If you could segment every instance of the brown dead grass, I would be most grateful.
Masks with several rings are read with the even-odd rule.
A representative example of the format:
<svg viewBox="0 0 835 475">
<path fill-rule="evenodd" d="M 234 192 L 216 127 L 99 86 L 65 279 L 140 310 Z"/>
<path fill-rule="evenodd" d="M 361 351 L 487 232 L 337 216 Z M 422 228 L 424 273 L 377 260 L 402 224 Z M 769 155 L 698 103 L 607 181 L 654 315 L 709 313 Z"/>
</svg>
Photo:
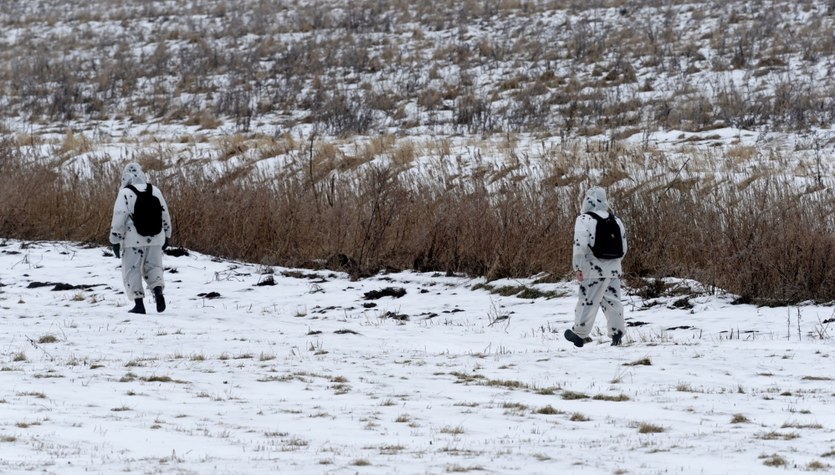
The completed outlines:
<svg viewBox="0 0 835 475">
<path fill-rule="evenodd" d="M 298 163 L 275 174 L 260 172 L 248 165 L 220 172 L 184 167 L 150 170 L 151 180 L 165 192 L 174 222 L 173 244 L 212 254 L 267 264 L 345 269 L 358 278 L 384 268 L 467 273 L 495 278 L 549 273 L 558 277 L 569 273 L 572 231 L 582 191 L 596 181 L 582 172 L 593 164 L 607 163 L 597 155 L 570 151 L 573 163 L 557 156 L 539 172 L 526 168 L 495 180 L 491 174 L 465 174 L 451 170 L 440 156 L 424 175 L 403 170 L 403 163 L 367 162 L 361 167 L 340 168 L 328 163 L 346 159 L 337 147 L 313 143 L 314 165 L 310 168 L 306 159 L 311 143 L 263 142 L 270 149 L 292 147 Z M 633 157 L 622 163 L 635 163 L 623 170 L 614 167 L 608 176 L 611 202 L 628 227 L 630 250 L 624 262 L 628 278 L 671 275 L 691 278 L 738 294 L 742 301 L 773 303 L 835 299 L 834 201 L 822 191 L 797 190 L 791 180 L 768 175 L 739 188 L 732 181 L 700 180 L 681 169 L 666 174 L 649 172 Z M 8 138 L 0 144 L 0 233 L 7 238 L 69 240 L 106 244 L 110 218 L 121 166 L 105 161 L 95 162 L 85 176 L 60 168 L 60 158 L 23 156 L 21 147 Z M 410 158 L 418 149 L 447 154 L 447 146 L 440 142 L 439 147 L 374 145 L 383 154 L 404 153 Z M 247 142 L 246 147 L 257 147 L 257 141 Z"/>
<path fill-rule="evenodd" d="M 268 2 L 215 0 L 182 7 L 175 4 L 140 5 L 110 0 L 95 0 L 61 15 L 41 0 L 11 5 L 3 27 L 20 31 L 19 38 L 38 38 L 38 42 L 11 41 L 4 45 L 9 60 L 0 66 L 0 86 L 8 103 L 1 113 L 24 116 L 36 123 L 61 123 L 72 120 L 126 118 L 139 124 L 156 119 L 212 131 L 229 123 L 246 132 L 254 122 L 280 120 L 282 128 L 315 121 L 317 128 L 342 137 L 385 129 L 443 125 L 461 131 L 548 132 L 625 137 L 642 127 L 702 131 L 721 126 L 752 128 L 760 126 L 798 131 L 832 123 L 831 81 L 808 74 L 808 67 L 830 61 L 835 54 L 832 2 L 796 2 L 777 0 L 764 14 L 743 0 L 661 3 L 651 0 L 588 2 L 487 2 L 444 0 L 426 3 L 358 0 L 346 5 L 334 0 L 315 0 L 289 10 Z M 772 78 L 767 89 L 730 83 L 703 74 L 734 69 L 754 78 Z M 153 18 L 172 18 L 149 40 L 131 25 Z M 541 28 L 545 18 L 568 16 L 563 24 Z M 248 21 L 239 21 L 226 11 L 251 11 Z M 414 101 L 421 111 L 419 119 L 403 113 Z M 807 68 L 782 81 L 778 78 L 790 67 Z M 395 85 L 381 86 L 380 75 L 398 78 Z M 144 43 L 151 49 L 143 55 L 132 47 Z M 90 28 L 91 21 L 104 22 L 109 28 Z M 445 70 L 461 71 L 459 77 L 447 78 Z M 680 28 L 685 24 L 698 24 L 700 28 Z M 213 35 L 204 34 L 210 23 Z M 657 95 L 640 94 L 653 89 Z"/>
</svg>

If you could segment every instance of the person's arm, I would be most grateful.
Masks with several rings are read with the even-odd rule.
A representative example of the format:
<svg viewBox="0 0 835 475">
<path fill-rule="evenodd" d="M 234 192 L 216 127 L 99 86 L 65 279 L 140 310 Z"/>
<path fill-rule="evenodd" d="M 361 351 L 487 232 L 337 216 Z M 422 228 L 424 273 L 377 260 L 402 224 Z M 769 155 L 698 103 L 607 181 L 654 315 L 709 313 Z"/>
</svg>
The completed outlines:
<svg viewBox="0 0 835 475">
<path fill-rule="evenodd" d="M 124 240 L 126 232 L 127 222 L 130 212 L 130 204 L 127 189 L 121 189 L 118 194 L 114 204 L 113 213 L 110 230 L 109 240 L 111 244 L 119 244 Z"/>
<path fill-rule="evenodd" d="M 166 241 L 170 240 L 172 233 L 172 225 L 170 215 L 168 208 L 167 203 L 162 193 L 159 188 L 155 187 L 155 194 L 158 198 L 162 207 L 162 225 L 165 236 Z"/>
<path fill-rule="evenodd" d="M 628 247 L 627 244 L 627 234 L 623 223 L 618 217 L 618 222 L 620 226 L 622 239 L 622 245 L 624 256 L 627 252 Z"/>
<path fill-rule="evenodd" d="M 589 230 L 588 222 L 589 218 L 584 215 L 580 215 L 575 221 L 572 255 L 572 267 L 575 273 L 575 276 L 578 281 L 583 281 L 583 274 L 582 270 L 587 263 L 587 255 L 589 251 L 589 246 L 591 234 Z"/>
</svg>

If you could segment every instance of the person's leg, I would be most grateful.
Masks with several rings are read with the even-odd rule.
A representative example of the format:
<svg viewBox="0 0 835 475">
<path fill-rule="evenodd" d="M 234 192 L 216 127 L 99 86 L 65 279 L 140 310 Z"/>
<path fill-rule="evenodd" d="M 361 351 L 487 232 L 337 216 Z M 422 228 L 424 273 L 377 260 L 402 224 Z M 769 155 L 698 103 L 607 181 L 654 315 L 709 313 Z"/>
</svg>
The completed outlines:
<svg viewBox="0 0 835 475">
<path fill-rule="evenodd" d="M 132 300 L 138 298 L 144 298 L 143 280 L 143 255 L 140 248 L 127 247 L 123 249 L 121 253 L 122 271 L 123 280 L 127 297 Z"/>
<path fill-rule="evenodd" d="M 141 248 L 144 255 L 143 268 L 143 277 L 149 289 L 160 287 L 164 289 L 163 268 L 162 260 L 163 252 L 160 246 L 150 246 Z"/>
<path fill-rule="evenodd" d="M 579 297 L 575 309 L 575 323 L 571 330 L 574 334 L 583 339 L 589 336 L 592 330 L 594 323 L 608 279 L 588 279 L 581 282 L 579 288 Z"/>
<path fill-rule="evenodd" d="M 157 312 L 164 312 L 166 305 L 163 293 L 164 287 L 164 281 L 163 274 L 164 268 L 162 263 L 163 249 L 159 246 L 151 246 L 145 248 L 144 273 L 144 278 L 147 284 L 153 291 Z"/>
<path fill-rule="evenodd" d="M 620 292 L 621 287 L 619 278 L 614 278 L 608 280 L 601 302 L 601 308 L 607 320 L 607 333 L 612 339 L 612 345 L 619 345 L 626 331 L 625 323 L 623 315 L 623 305 L 621 301 Z"/>
<path fill-rule="evenodd" d="M 140 248 L 127 247 L 122 250 L 121 254 L 122 270 L 122 274 L 126 295 L 129 300 L 133 300 L 135 305 L 129 312 L 132 313 L 145 313 L 143 298 L 144 298 L 143 279 L 143 256 Z"/>
</svg>

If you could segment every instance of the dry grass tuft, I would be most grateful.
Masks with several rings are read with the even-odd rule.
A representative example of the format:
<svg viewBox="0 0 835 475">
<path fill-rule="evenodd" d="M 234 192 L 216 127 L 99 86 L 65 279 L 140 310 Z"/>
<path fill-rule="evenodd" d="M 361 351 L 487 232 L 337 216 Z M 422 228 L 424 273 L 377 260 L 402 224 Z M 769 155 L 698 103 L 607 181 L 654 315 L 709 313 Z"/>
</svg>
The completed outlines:
<svg viewBox="0 0 835 475">
<path fill-rule="evenodd" d="M 546 406 L 539 408 L 534 411 L 536 414 L 553 415 L 563 414 L 565 412 L 554 408 L 550 405 L 546 405 Z"/>
<path fill-rule="evenodd" d="M 640 423 L 638 426 L 638 432 L 642 434 L 661 433 L 665 432 L 666 430 L 665 428 L 651 423 Z"/>
<path fill-rule="evenodd" d="M 763 464 L 767 466 L 774 467 L 781 467 L 786 466 L 788 462 L 781 456 L 777 454 L 773 454 L 769 456 L 760 457 L 764 459 Z"/>
<path fill-rule="evenodd" d="M 737 424 L 748 423 L 750 422 L 749 418 L 744 415 L 740 414 L 735 414 L 731 419 L 731 423 L 733 424 Z"/>
</svg>

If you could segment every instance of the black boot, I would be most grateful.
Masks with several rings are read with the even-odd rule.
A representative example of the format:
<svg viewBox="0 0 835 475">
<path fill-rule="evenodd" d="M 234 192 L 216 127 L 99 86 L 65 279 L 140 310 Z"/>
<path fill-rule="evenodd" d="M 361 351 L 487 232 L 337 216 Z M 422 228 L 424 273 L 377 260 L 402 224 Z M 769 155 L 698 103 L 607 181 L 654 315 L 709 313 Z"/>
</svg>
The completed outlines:
<svg viewBox="0 0 835 475">
<path fill-rule="evenodd" d="M 569 329 L 564 332 L 564 336 L 567 340 L 571 342 L 577 347 L 584 347 L 585 340 L 577 335 L 571 330 Z"/>
<path fill-rule="evenodd" d="M 144 314 L 146 313 L 143 300 L 142 298 L 139 298 L 135 299 L 135 305 L 132 309 L 128 311 L 129 313 Z"/>
<path fill-rule="evenodd" d="M 158 286 L 153 289 L 154 299 L 155 299 L 157 312 L 162 313 L 166 309 L 166 305 L 163 293 L 163 290 L 161 286 Z"/>
<path fill-rule="evenodd" d="M 619 346 L 621 345 L 624 334 L 622 331 L 618 330 L 613 333 L 612 338 L 611 346 Z"/>
</svg>

